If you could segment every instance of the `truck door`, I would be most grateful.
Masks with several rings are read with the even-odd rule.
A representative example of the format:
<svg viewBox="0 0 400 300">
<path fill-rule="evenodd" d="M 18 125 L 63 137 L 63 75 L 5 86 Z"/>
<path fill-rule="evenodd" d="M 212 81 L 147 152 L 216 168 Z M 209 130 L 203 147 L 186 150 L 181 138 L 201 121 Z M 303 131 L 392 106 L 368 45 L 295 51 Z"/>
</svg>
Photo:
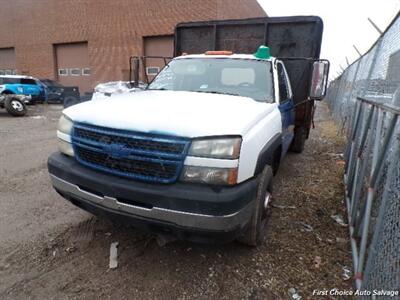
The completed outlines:
<svg viewBox="0 0 400 300">
<path fill-rule="evenodd" d="M 279 109 L 281 114 L 282 124 L 282 151 L 283 155 L 287 152 L 290 145 L 294 136 L 294 132 L 295 114 L 293 98 L 290 82 L 284 65 L 281 61 L 277 61 L 277 69 L 279 88 Z"/>
</svg>

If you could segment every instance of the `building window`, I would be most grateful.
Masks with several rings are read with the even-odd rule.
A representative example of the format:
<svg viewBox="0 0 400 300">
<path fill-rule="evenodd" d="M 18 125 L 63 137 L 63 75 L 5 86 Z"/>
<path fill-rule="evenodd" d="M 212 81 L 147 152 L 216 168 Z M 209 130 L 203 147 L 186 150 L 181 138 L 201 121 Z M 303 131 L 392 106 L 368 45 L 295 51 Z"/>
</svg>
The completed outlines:
<svg viewBox="0 0 400 300">
<path fill-rule="evenodd" d="M 11 70 L 5 70 L 5 75 L 12 75 L 13 73 L 13 71 Z"/>
<path fill-rule="evenodd" d="M 151 75 L 154 76 L 158 74 L 160 70 L 159 67 L 147 67 L 146 69 L 146 73 L 147 75 Z"/>
<path fill-rule="evenodd" d="M 90 76 L 91 74 L 91 69 L 89 68 L 83 68 L 82 71 L 82 75 L 85 76 Z"/>
<path fill-rule="evenodd" d="M 5 70 L 0 70 L 0 75 L 5 75 Z"/>
<path fill-rule="evenodd" d="M 68 76 L 68 69 L 58 69 L 58 75 L 61 76 Z"/>
<path fill-rule="evenodd" d="M 77 68 L 73 68 L 69 69 L 69 74 L 72 76 L 80 76 L 81 74 L 81 69 Z"/>
<path fill-rule="evenodd" d="M 81 73 L 81 69 L 77 68 L 71 68 L 73 69 L 69 69 L 69 75 L 74 76 L 80 76 L 82 72 Z"/>
</svg>

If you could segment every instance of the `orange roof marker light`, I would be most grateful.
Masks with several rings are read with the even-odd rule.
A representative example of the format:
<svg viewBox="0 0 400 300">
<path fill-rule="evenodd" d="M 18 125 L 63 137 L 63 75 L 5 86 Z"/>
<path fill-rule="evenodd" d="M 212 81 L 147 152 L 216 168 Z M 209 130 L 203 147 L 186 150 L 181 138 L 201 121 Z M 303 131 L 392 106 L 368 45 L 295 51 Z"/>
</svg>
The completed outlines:
<svg viewBox="0 0 400 300">
<path fill-rule="evenodd" d="M 205 55 L 233 55 L 233 52 L 231 51 L 207 51 L 206 50 Z"/>
</svg>

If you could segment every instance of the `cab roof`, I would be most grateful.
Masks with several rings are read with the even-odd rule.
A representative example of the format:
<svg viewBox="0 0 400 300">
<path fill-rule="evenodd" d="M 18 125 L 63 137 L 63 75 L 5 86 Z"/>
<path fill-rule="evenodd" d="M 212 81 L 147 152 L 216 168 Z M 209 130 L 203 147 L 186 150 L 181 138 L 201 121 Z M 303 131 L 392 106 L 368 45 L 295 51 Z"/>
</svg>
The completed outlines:
<svg viewBox="0 0 400 300">
<path fill-rule="evenodd" d="M 203 58 L 207 59 L 212 58 L 220 58 L 239 59 L 256 60 L 267 61 L 272 61 L 276 58 L 272 57 L 271 57 L 267 59 L 261 59 L 256 57 L 252 54 L 242 54 L 222 55 L 218 55 L 198 54 L 191 54 L 189 55 L 182 55 L 178 57 L 174 58 L 175 59 L 195 58 Z"/>
<path fill-rule="evenodd" d="M 0 78 L 16 78 L 31 79 L 37 79 L 33 77 L 32 76 L 20 75 L 19 75 L 0 75 Z"/>
</svg>

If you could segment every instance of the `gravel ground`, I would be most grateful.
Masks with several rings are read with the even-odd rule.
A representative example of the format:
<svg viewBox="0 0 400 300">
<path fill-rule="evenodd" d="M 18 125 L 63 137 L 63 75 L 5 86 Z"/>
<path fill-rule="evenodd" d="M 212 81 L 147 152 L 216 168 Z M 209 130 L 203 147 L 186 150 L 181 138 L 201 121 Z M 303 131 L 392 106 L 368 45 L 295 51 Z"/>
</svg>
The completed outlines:
<svg viewBox="0 0 400 300">
<path fill-rule="evenodd" d="M 351 265 L 351 255 L 347 228 L 338 225 L 330 215 L 345 215 L 342 180 L 343 162 L 340 154 L 343 150 L 343 140 L 337 137 L 337 130 L 330 118 L 325 104 L 319 103 L 315 122 L 316 126 L 303 154 L 288 154 L 275 178 L 274 205 L 268 231 L 267 244 L 256 249 L 248 248 L 236 243 L 224 245 L 201 245 L 184 242 L 172 242 L 163 247 L 158 246 L 154 237 L 134 229 L 112 224 L 106 220 L 98 219 L 72 206 L 55 193 L 51 187 L 46 167 L 46 159 L 56 148 L 55 130 L 61 110 L 59 106 L 32 106 L 27 117 L 14 119 L 0 110 L 0 134 L 1 138 L 0 167 L 0 299 L 56 299 L 73 298 L 178 299 L 292 299 L 288 290 L 293 288 L 305 299 L 320 298 L 312 295 L 314 289 L 352 289 L 351 280 L 342 280 L 342 267 Z M 108 269 L 110 243 L 119 241 L 118 269 Z"/>
</svg>

